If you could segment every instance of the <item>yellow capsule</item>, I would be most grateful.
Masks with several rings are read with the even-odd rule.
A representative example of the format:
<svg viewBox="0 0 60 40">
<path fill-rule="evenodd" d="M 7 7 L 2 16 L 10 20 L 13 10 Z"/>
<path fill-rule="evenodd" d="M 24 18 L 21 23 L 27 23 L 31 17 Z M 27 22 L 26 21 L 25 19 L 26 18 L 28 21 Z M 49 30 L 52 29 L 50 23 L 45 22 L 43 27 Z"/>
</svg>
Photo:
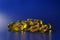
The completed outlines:
<svg viewBox="0 0 60 40">
<path fill-rule="evenodd" d="M 51 25 L 49 23 L 49 29 L 51 29 Z"/>
<path fill-rule="evenodd" d="M 46 33 L 44 32 L 48 31 L 48 26 L 46 25 L 42 25 L 44 26 L 40 28 L 40 30 L 42 33 Z"/>
<path fill-rule="evenodd" d="M 19 31 L 19 28 L 18 27 L 14 27 L 13 30 L 15 31 Z"/>
<path fill-rule="evenodd" d="M 24 27 L 25 28 L 27 28 L 27 24 L 25 22 Z"/>
<path fill-rule="evenodd" d="M 31 26 L 30 29 L 31 32 L 35 32 L 39 30 L 39 27 L 35 26 Z"/>
<path fill-rule="evenodd" d="M 30 20 L 29 25 L 33 25 L 33 22 L 31 21 Z"/>
<path fill-rule="evenodd" d="M 43 32 L 43 33 L 47 31 L 48 31 L 48 29 L 51 29 L 51 25 L 50 24 L 46 25 L 43 24 L 42 20 L 36 20 L 38 19 L 31 20 L 33 19 L 27 19 L 27 21 L 22 20 L 18 22 L 18 21 L 10 24 L 8 25 L 8 29 L 14 31 L 24 31 L 26 28 L 28 31 L 35 32 L 39 30 L 41 31 L 39 32 Z M 53 31 L 51 30 L 49 30 L 49 32 Z"/>
<path fill-rule="evenodd" d="M 21 31 L 25 28 L 21 27 Z"/>
<path fill-rule="evenodd" d="M 43 24 L 42 20 L 40 20 L 40 24 Z"/>
</svg>

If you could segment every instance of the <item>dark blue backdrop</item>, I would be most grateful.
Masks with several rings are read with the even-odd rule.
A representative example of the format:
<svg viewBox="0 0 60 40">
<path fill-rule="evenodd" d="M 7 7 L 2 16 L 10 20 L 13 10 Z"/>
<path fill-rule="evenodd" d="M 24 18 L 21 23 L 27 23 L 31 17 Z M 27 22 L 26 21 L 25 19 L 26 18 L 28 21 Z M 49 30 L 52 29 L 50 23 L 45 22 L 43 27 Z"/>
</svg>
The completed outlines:
<svg viewBox="0 0 60 40">
<path fill-rule="evenodd" d="M 28 18 L 38 19 L 42 19 L 44 23 L 51 23 L 53 28 L 54 28 L 55 31 L 52 36 L 53 40 L 59 40 L 60 38 L 60 13 L 59 15 L 60 11 L 60 1 L 58 0 L 0 0 L 0 16 L 1 14 L 6 15 L 7 20 L 8 19 L 6 23 L 5 21 L 6 26 L 5 24 L 6 28 L 5 26 L 6 29 L 4 31 L 0 32 L 1 37 L 0 35 L 1 40 L 7 40 L 7 24 L 9 24 L 11 22 L 23 19 L 24 20 L 26 20 Z"/>
</svg>

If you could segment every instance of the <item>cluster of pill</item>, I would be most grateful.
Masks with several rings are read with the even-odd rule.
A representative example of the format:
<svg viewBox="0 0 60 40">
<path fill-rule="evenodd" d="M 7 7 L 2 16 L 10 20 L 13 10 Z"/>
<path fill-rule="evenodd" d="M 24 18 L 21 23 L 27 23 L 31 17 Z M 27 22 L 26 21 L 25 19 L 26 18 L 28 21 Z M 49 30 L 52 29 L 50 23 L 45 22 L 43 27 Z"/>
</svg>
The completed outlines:
<svg viewBox="0 0 60 40">
<path fill-rule="evenodd" d="M 15 22 L 9 24 L 8 26 L 8 30 L 11 31 L 20 31 L 18 32 L 22 31 L 26 31 L 33 32 L 39 32 L 37 31 L 44 33 L 49 31 L 50 29 L 51 31 L 51 26 L 48 22 L 48 24 L 43 24 L 42 20 L 34 19 L 35 20 L 31 19 L 26 19 L 28 20 L 22 20 Z"/>
</svg>

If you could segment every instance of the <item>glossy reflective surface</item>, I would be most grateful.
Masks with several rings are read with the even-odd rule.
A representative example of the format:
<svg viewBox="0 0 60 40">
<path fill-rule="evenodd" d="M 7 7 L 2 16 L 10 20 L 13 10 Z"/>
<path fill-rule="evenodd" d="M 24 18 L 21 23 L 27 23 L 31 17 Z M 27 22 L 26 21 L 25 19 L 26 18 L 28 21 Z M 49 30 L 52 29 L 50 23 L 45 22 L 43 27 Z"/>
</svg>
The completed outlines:
<svg viewBox="0 0 60 40">
<path fill-rule="evenodd" d="M 25 32 L 21 31 L 23 32 L 8 32 L 8 37 L 7 35 L 8 39 L 9 40 L 51 40 L 51 35 L 47 34 L 43 34 L 39 32 L 33 33 L 29 32 Z"/>
</svg>

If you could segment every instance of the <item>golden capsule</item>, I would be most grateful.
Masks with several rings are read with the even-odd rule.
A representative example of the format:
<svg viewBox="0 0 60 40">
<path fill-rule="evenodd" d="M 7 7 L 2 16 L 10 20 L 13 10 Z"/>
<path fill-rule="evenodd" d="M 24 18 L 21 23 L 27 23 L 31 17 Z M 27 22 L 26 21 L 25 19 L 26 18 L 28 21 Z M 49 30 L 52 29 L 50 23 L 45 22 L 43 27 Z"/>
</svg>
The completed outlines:
<svg viewBox="0 0 60 40">
<path fill-rule="evenodd" d="M 36 20 L 38 19 L 31 20 L 33 19 L 27 19 L 27 21 L 21 20 L 17 22 L 14 22 L 8 25 L 8 29 L 12 31 L 26 31 L 24 30 L 34 32 L 39 31 L 43 33 L 44 33 L 49 30 L 51 29 L 51 25 L 49 24 L 43 24 L 42 20 Z M 50 30 L 50 32 L 51 32 L 51 31 Z"/>
<path fill-rule="evenodd" d="M 39 23 L 42 24 L 43 24 L 42 20 L 40 20 Z"/>
<path fill-rule="evenodd" d="M 44 33 L 47 31 L 48 31 L 48 26 L 47 25 L 43 25 L 40 29 L 41 32 Z"/>
<path fill-rule="evenodd" d="M 15 31 L 19 31 L 19 28 L 18 27 L 14 27 L 13 30 Z"/>
</svg>

